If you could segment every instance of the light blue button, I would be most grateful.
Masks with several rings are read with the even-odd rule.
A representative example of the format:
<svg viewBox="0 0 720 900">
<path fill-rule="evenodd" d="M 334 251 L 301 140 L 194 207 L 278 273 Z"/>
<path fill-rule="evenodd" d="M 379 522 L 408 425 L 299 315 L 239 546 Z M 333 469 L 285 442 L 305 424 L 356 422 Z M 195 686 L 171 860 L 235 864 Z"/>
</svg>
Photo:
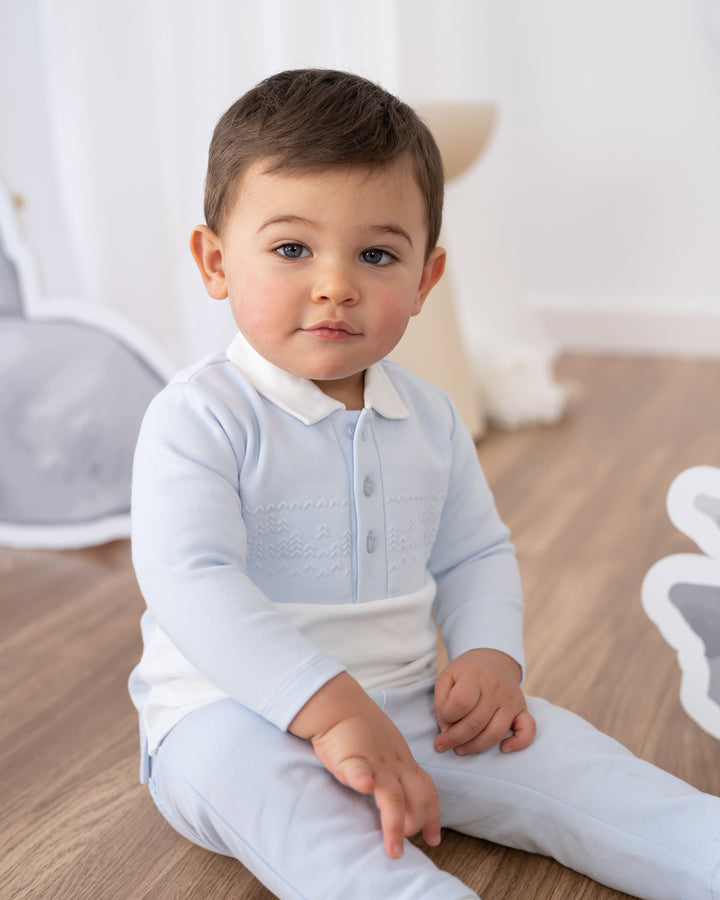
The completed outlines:
<svg viewBox="0 0 720 900">
<path fill-rule="evenodd" d="M 371 554 L 375 551 L 376 547 L 376 539 L 372 531 L 368 533 L 366 540 L 366 546 L 367 552 Z"/>
<path fill-rule="evenodd" d="M 374 479 L 369 475 L 365 477 L 363 484 L 363 492 L 365 497 L 370 497 L 374 494 L 375 490 Z"/>
<path fill-rule="evenodd" d="M 345 428 L 345 432 L 347 436 L 347 437 L 352 438 L 354 437 L 355 429 L 355 425 L 351 424 L 347 424 Z"/>
</svg>

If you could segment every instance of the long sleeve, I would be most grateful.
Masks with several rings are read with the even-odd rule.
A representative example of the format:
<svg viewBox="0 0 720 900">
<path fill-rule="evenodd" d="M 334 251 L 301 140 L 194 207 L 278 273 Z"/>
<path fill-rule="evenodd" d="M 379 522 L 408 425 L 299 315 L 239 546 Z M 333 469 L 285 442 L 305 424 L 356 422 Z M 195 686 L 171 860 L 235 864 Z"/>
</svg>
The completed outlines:
<svg viewBox="0 0 720 900">
<path fill-rule="evenodd" d="M 490 490 L 478 461 L 476 448 L 471 437 L 453 409 L 454 425 L 451 437 L 452 459 L 448 488 L 436 540 L 430 557 L 429 568 L 437 583 L 434 612 L 451 660 L 469 649 L 485 647 L 501 650 L 517 661 L 524 670 L 524 654 L 522 641 L 523 605 L 521 584 L 514 548 L 509 539 L 509 531 L 500 519 Z"/>
<path fill-rule="evenodd" d="M 137 446 L 133 479 L 132 528 L 133 559 L 139 584 L 154 622 L 194 668 L 222 691 L 283 729 L 314 693 L 343 667 L 320 651 L 281 615 L 247 575 L 247 537 L 238 488 L 240 468 L 247 463 L 247 434 L 241 433 L 237 415 L 231 415 L 221 399 L 193 384 L 171 385 L 155 399 L 146 415 Z"/>
</svg>

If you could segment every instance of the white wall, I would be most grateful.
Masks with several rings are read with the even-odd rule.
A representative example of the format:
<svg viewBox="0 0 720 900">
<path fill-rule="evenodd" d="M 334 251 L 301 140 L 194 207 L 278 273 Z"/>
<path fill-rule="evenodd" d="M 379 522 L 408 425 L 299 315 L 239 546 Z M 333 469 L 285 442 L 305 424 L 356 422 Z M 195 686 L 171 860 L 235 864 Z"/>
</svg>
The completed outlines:
<svg viewBox="0 0 720 900">
<path fill-rule="evenodd" d="M 398 0 L 387 4 L 388 17 L 362 16 L 361 4 L 343 6 L 364 28 L 390 29 L 400 49 L 398 63 L 385 69 L 410 102 L 437 99 L 487 99 L 498 103 L 499 126 L 482 161 L 449 191 L 446 235 L 465 307 L 486 303 L 497 287 L 498 271 L 543 316 L 552 336 L 561 346 L 720 354 L 720 16 L 718 0 L 543 0 L 542 4 L 528 0 Z M 12 191 L 26 197 L 22 222 L 38 255 L 43 282 L 49 295 L 80 294 L 85 290 L 81 268 L 67 236 L 67 220 L 55 182 L 43 91 L 43 62 L 37 12 L 41 0 L 0 0 L 0 177 Z M 492 236 L 494 274 L 478 252 L 478 236 Z M 297 64 L 328 64 L 311 52 L 298 59 Z M 313 1 L 303 5 L 311 16 Z"/>
<path fill-rule="evenodd" d="M 472 28 L 477 48 L 472 70 L 454 71 L 454 86 L 461 97 L 479 84 L 500 109 L 499 127 L 485 157 L 449 199 L 448 231 L 459 267 L 465 267 L 468 279 L 478 257 L 472 224 L 472 208 L 490 223 L 520 292 L 542 315 L 553 338 L 563 346 L 720 354 L 720 4 L 715 0 L 637 0 L 511 2 L 465 4 L 466 28 Z M 413 91 L 424 97 L 439 81 L 432 63 L 431 42 L 416 21 L 412 40 L 416 52 L 424 41 L 426 54 L 414 52 L 415 66 L 408 72 Z"/>
</svg>

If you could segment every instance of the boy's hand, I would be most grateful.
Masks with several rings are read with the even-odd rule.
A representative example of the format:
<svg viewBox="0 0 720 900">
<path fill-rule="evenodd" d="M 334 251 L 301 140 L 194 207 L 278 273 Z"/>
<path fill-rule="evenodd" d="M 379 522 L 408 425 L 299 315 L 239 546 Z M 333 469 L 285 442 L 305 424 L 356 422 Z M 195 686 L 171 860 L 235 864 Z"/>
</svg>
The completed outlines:
<svg viewBox="0 0 720 900">
<path fill-rule="evenodd" d="M 527 710 L 524 696 L 520 686 L 520 666 L 503 652 L 489 649 L 478 649 L 466 652 L 450 663 L 441 673 L 436 681 L 434 710 L 441 731 L 433 745 L 438 753 L 453 748 L 460 756 L 487 750 L 499 744 L 502 751 L 507 752 L 523 749 L 531 743 L 536 733 L 535 720 Z"/>
<path fill-rule="evenodd" d="M 421 831 L 427 843 L 433 846 L 440 844 L 440 805 L 435 787 L 430 777 L 415 761 L 401 733 L 351 676 L 345 673 L 335 677 L 316 693 L 291 723 L 289 730 L 300 737 L 309 738 L 318 759 L 337 780 L 361 794 L 373 794 L 379 812 L 386 854 L 392 859 L 403 856 L 404 839 Z"/>
</svg>

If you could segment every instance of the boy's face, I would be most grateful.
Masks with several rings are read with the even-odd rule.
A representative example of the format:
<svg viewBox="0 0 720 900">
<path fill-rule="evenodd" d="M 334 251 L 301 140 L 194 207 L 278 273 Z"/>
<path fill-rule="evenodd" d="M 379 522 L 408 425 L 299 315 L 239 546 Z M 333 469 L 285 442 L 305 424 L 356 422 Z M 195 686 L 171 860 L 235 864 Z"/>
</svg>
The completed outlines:
<svg viewBox="0 0 720 900">
<path fill-rule="evenodd" d="M 408 160 L 403 158 L 380 170 L 337 169 L 316 173 L 263 173 L 267 161 L 254 164 L 244 174 L 235 203 L 219 236 L 203 225 L 193 232 L 192 249 L 209 293 L 216 298 L 228 297 L 237 325 L 251 345 L 269 361 L 290 373 L 313 380 L 323 391 L 354 409 L 362 406 L 363 370 L 388 354 L 402 337 L 411 316 L 416 315 L 444 268 L 445 252 L 437 247 L 425 261 L 427 227 L 423 199 Z"/>
</svg>

